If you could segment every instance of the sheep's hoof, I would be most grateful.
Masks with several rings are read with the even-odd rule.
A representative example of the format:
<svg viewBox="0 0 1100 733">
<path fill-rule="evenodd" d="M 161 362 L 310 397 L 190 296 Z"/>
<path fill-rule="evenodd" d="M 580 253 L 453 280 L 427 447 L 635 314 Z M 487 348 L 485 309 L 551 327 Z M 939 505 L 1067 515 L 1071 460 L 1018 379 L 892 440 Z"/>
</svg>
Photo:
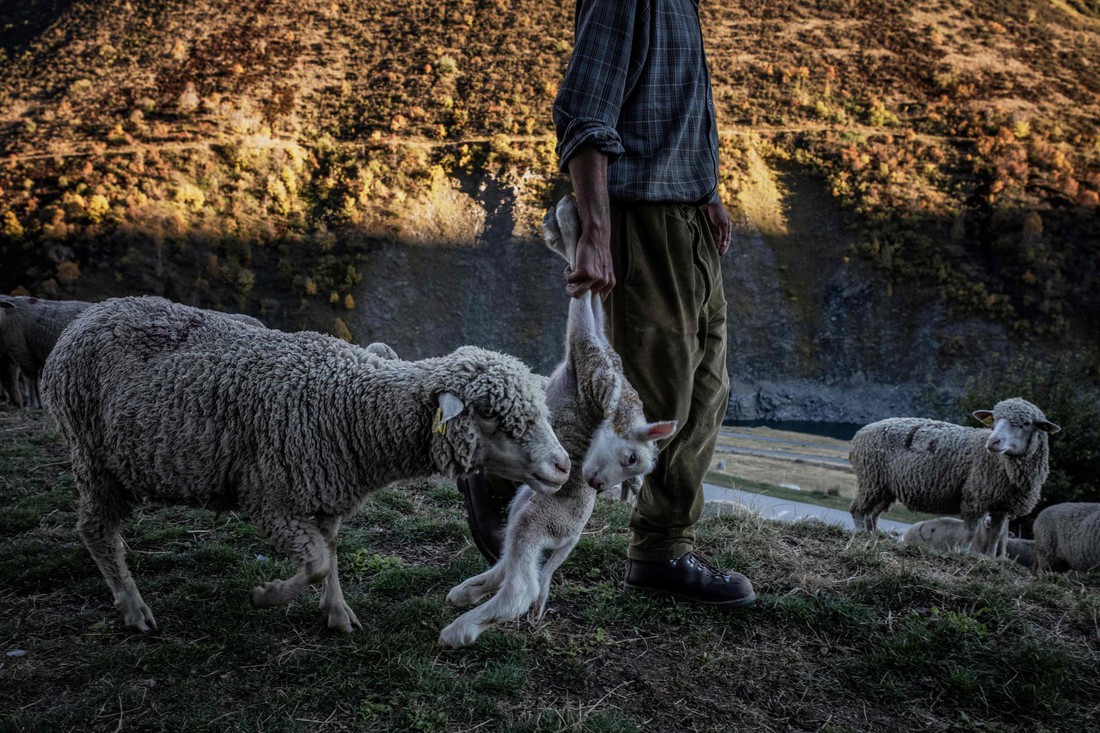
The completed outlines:
<svg viewBox="0 0 1100 733">
<path fill-rule="evenodd" d="M 439 644 L 444 647 L 451 648 L 458 648 L 468 646 L 474 643 L 480 634 L 481 631 L 476 624 L 470 624 L 462 621 L 461 617 L 442 630 L 439 639 Z"/>
<path fill-rule="evenodd" d="M 264 608 L 276 606 L 285 605 L 291 600 L 283 588 L 283 583 L 280 581 L 271 581 L 263 584 L 252 589 L 250 596 L 251 605 L 255 608 Z"/>
<path fill-rule="evenodd" d="M 345 602 L 341 602 L 328 610 L 328 627 L 342 632 L 349 633 L 358 629 L 362 629 L 362 625 L 353 610 Z"/>
<path fill-rule="evenodd" d="M 130 628 L 142 633 L 147 633 L 157 629 L 157 625 L 149 607 L 142 600 L 134 604 L 126 604 L 121 602 L 116 604 L 123 615 L 125 625 Z"/>
</svg>

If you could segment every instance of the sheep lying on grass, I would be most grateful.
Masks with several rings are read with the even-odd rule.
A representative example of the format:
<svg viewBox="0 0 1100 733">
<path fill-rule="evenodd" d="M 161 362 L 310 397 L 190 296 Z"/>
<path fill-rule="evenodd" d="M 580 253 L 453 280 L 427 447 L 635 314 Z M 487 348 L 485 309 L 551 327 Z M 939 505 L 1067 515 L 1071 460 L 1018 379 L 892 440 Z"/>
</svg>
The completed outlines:
<svg viewBox="0 0 1100 733">
<path fill-rule="evenodd" d="M 47 358 L 64 329 L 91 304 L 83 301 L 55 301 L 23 296 L 0 296 L 0 382 L 10 401 L 17 407 L 42 407 L 39 391 L 40 373 Z"/>
<path fill-rule="evenodd" d="M 1050 506 L 1042 510 L 1035 519 L 1033 526 L 1035 541 L 1035 566 L 1038 572 L 1046 572 L 1058 570 L 1091 570 L 1100 569 L 1100 503 L 1069 502 Z"/>
<path fill-rule="evenodd" d="M 915 523 L 908 528 L 901 539 L 903 544 L 920 545 L 942 550 L 970 550 L 971 538 L 963 520 L 953 517 L 941 517 Z M 1008 536 L 1003 549 L 996 554 L 1004 555 L 1029 568 L 1033 565 L 1033 541 Z M 987 533 L 991 531 L 988 514 L 978 525 L 978 532 Z"/>
<path fill-rule="evenodd" d="M 970 428 L 937 421 L 915 418 L 895 418 L 876 422 L 861 429 L 853 438 L 850 459 L 856 474 L 858 489 L 850 509 L 857 531 L 874 531 L 879 516 L 896 500 L 915 511 L 958 513 L 964 518 L 970 549 L 992 555 L 1004 546 L 1009 518 L 1028 514 L 1039 501 L 1041 489 L 1049 472 L 1048 436 L 1061 428 L 1047 420 L 1037 406 L 1017 397 L 999 402 L 992 411 L 975 411 L 974 416 L 993 430 Z M 976 533 L 977 524 L 987 512 L 991 517 L 990 533 Z"/>
<path fill-rule="evenodd" d="M 448 602 L 465 607 L 494 592 L 493 598 L 456 619 L 441 631 L 440 643 L 451 648 L 472 644 L 484 630 L 498 622 L 516 619 L 530 610 L 536 621 L 544 616 L 552 576 L 576 545 L 594 507 L 597 493 L 649 473 L 656 463 L 656 440 L 670 436 L 676 428 L 676 421 L 647 423 L 639 396 L 622 373 L 622 362 L 605 337 L 603 304 L 589 292 L 570 302 L 564 360 L 551 375 L 546 392 L 554 430 L 571 456 L 573 468 L 565 485 L 554 495 L 541 495 L 522 485 L 510 505 L 502 555 L 491 569 L 456 586 L 447 596 Z M 543 220 L 544 236 L 548 245 L 572 264 L 581 226 L 574 202 L 567 197 Z"/>
<path fill-rule="evenodd" d="M 324 581 L 320 604 L 333 628 L 349 631 L 361 625 L 342 595 L 337 568 L 336 537 L 341 518 L 358 510 L 368 493 L 399 480 L 436 474 L 456 476 L 482 467 L 545 492 L 556 491 L 567 478 L 569 458 L 551 431 L 541 380 L 513 357 L 465 346 L 446 356 L 414 362 L 396 361 L 317 333 L 287 333 L 254 327 L 223 315 L 148 297 L 114 299 L 92 307 L 61 336 L 42 376 L 45 398 L 71 451 L 79 498 L 78 530 L 113 593 L 127 625 L 146 632 L 156 625 L 127 568 L 118 527 L 142 499 L 219 509 L 239 508 L 298 566 L 293 578 L 264 583 L 250 593 L 254 607 L 286 605 L 310 584 Z"/>
</svg>

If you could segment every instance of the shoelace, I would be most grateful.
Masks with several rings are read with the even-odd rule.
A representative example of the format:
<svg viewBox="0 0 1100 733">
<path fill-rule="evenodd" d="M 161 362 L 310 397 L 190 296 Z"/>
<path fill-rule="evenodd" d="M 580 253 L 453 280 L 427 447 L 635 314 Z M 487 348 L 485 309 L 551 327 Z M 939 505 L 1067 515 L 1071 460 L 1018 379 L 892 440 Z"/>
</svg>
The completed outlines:
<svg viewBox="0 0 1100 733">
<path fill-rule="evenodd" d="M 689 564 L 695 562 L 707 569 L 711 575 L 729 580 L 729 575 L 723 572 L 719 569 L 706 557 L 694 551 L 690 551 L 686 554 Z"/>
</svg>

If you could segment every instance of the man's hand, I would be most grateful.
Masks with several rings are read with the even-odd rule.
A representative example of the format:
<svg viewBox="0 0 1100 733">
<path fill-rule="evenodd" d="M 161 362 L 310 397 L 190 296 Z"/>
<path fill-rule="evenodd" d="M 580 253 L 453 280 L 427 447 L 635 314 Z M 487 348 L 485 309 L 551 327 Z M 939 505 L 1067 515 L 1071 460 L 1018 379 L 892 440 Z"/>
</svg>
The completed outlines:
<svg viewBox="0 0 1100 733">
<path fill-rule="evenodd" d="M 605 299 L 616 283 L 612 263 L 609 232 L 590 226 L 583 229 L 576 249 L 576 268 L 566 267 L 565 272 L 568 294 L 573 297 L 578 297 L 588 290 L 594 291 L 601 299 Z"/>
<path fill-rule="evenodd" d="M 732 232 L 732 223 L 723 203 L 719 202 L 704 205 L 700 207 L 706 219 L 712 234 L 718 254 L 723 257 L 730 248 Z"/>
</svg>

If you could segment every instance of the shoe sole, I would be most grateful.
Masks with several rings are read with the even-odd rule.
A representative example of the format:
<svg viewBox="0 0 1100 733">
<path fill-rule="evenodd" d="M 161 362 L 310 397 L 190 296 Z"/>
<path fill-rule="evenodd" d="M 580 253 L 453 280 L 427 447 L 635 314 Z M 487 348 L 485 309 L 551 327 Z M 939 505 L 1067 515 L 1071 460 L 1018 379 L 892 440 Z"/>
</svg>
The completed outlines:
<svg viewBox="0 0 1100 733">
<path fill-rule="evenodd" d="M 636 593 L 657 598 L 667 598 L 720 609 L 730 610 L 750 606 L 756 601 L 757 597 L 755 593 L 747 597 L 725 601 L 706 601 L 688 595 L 666 590 L 633 585 L 624 582 L 624 589 L 628 592 Z"/>
</svg>

